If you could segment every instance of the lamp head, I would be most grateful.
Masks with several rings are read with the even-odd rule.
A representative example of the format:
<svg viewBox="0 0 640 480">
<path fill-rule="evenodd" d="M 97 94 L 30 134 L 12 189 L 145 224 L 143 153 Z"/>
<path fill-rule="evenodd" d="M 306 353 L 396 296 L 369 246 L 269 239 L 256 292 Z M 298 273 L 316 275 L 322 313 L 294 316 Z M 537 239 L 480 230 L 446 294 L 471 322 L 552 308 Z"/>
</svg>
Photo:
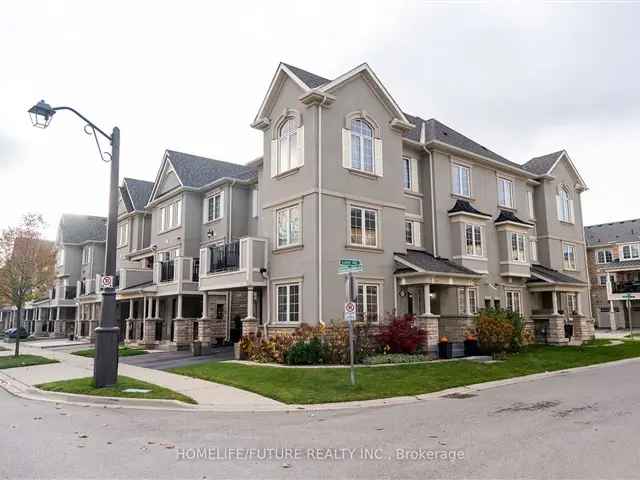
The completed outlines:
<svg viewBox="0 0 640 480">
<path fill-rule="evenodd" d="M 33 126 L 40 128 L 46 128 L 49 124 L 55 112 L 52 107 L 43 100 L 42 100 L 28 110 L 31 120 Z"/>
</svg>

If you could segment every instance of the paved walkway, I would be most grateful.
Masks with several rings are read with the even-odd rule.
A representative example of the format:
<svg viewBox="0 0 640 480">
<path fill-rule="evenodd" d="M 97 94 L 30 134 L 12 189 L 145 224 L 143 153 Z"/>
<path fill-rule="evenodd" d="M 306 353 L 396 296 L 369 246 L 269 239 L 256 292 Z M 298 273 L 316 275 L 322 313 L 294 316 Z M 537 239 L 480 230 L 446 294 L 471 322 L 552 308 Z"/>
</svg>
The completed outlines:
<svg viewBox="0 0 640 480">
<path fill-rule="evenodd" d="M 127 364 L 121 362 L 119 366 L 119 374 L 165 387 L 193 398 L 200 405 L 229 410 L 277 410 L 280 406 L 284 410 L 289 408 L 284 404 L 257 394 L 225 385 L 166 372 Z M 57 360 L 61 363 L 7 369 L 1 370 L 0 374 L 5 374 L 26 385 L 32 386 L 48 382 L 93 376 L 93 359 L 70 354 L 63 351 L 35 348 L 23 345 L 20 353 L 37 355 Z"/>
</svg>

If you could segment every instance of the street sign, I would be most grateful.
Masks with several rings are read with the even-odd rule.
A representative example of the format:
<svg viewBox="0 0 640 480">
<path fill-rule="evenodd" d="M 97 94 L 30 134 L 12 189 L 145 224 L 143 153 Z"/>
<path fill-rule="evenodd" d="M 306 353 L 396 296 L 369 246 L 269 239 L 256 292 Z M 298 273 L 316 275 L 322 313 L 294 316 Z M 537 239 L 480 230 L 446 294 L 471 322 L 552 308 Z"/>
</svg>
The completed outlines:
<svg viewBox="0 0 640 480">
<path fill-rule="evenodd" d="M 344 315 L 345 321 L 350 322 L 355 322 L 356 318 L 356 304 L 353 302 L 346 302 L 345 304 L 344 311 Z"/>
<path fill-rule="evenodd" d="M 635 295 L 628 293 L 626 293 L 622 295 L 622 298 L 626 300 L 632 300 L 636 298 Z"/>
<path fill-rule="evenodd" d="M 363 266 L 361 260 L 355 259 L 342 258 L 339 262 L 338 274 L 344 274 L 362 272 L 363 270 Z"/>
<path fill-rule="evenodd" d="M 114 277 L 112 276 L 102 276 L 101 279 L 101 288 L 104 289 L 109 288 L 113 288 L 113 281 Z"/>
</svg>

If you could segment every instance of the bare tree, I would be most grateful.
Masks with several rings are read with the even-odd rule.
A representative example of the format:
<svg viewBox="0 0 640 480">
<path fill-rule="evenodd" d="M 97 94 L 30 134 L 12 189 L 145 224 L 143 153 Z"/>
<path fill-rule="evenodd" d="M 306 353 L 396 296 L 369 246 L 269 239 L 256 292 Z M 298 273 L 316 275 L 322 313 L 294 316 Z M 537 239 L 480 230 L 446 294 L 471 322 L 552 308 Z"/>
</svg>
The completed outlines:
<svg viewBox="0 0 640 480">
<path fill-rule="evenodd" d="M 55 251 L 53 243 L 42 239 L 42 232 L 46 225 L 41 214 L 26 214 L 20 225 L 4 229 L 0 234 L 0 303 L 5 302 L 14 305 L 17 309 L 17 321 L 16 326 L 18 330 L 16 337 L 15 356 L 19 354 L 21 318 L 25 303 L 33 300 L 46 293 L 47 289 L 52 285 L 55 272 Z"/>
</svg>

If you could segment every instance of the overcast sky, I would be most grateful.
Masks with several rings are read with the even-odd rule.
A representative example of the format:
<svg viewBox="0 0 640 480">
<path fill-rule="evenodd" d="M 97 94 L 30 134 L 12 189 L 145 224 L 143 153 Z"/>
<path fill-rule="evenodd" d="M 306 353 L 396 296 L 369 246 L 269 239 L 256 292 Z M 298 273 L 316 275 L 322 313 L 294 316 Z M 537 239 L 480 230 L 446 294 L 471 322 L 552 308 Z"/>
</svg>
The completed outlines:
<svg viewBox="0 0 640 480">
<path fill-rule="evenodd" d="M 43 213 L 50 225 L 47 234 L 52 237 L 62 212 L 107 215 L 108 165 L 100 162 L 94 140 L 83 133 L 83 124 L 70 113 L 59 112 L 47 130 L 32 129 L 26 110 L 42 97 L 54 106 L 73 105 L 105 130 L 117 124 L 122 130 L 121 175 L 154 180 L 164 150 L 168 148 L 243 164 L 262 154 L 259 132 L 249 128 L 279 61 L 284 61 L 332 79 L 358 64 L 368 62 L 404 110 L 427 118 L 435 117 L 496 152 L 518 163 L 565 147 L 590 188 L 583 196 L 584 222 L 590 224 L 640 217 L 640 164 L 637 157 L 640 150 L 640 3 L 558 4 L 383 2 L 224 2 L 92 2 L 43 1 L 1 2 L 0 18 L 0 229 L 19 221 L 22 214 L 30 211 Z"/>
</svg>

